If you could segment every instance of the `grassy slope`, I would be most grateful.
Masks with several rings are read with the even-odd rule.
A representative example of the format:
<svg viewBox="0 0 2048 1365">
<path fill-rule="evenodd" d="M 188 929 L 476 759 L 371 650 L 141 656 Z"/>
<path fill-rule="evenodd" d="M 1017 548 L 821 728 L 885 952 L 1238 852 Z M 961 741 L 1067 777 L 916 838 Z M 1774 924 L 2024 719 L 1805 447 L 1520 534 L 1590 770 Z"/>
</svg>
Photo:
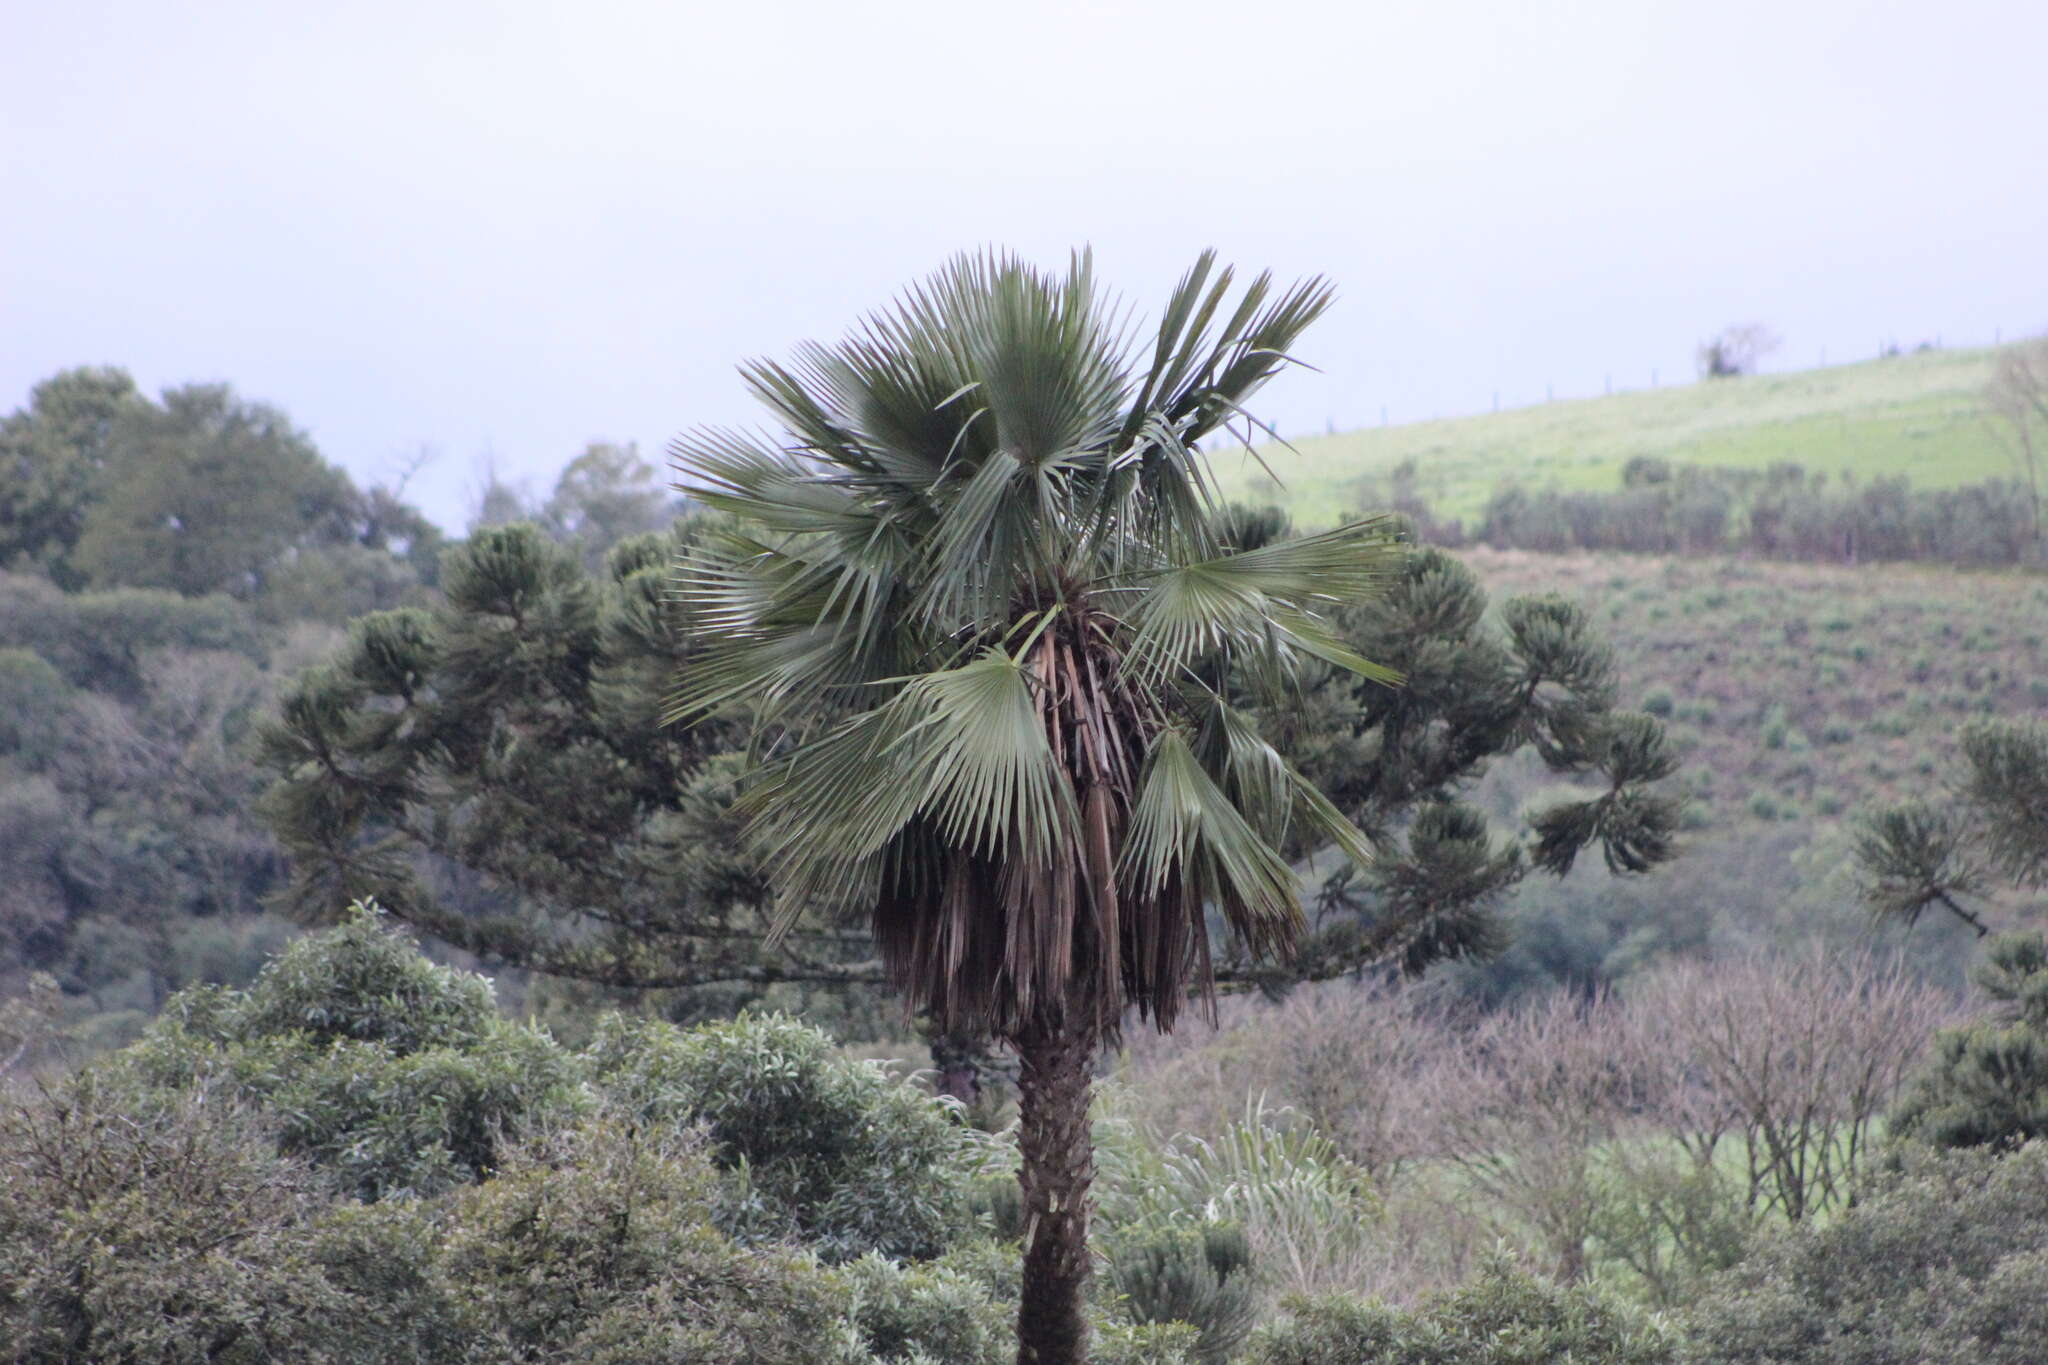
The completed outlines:
<svg viewBox="0 0 2048 1365">
<path fill-rule="evenodd" d="M 1416 461 L 1420 492 L 1439 516 L 1473 518 L 1505 479 L 1593 490 L 1619 487 L 1622 465 L 1637 454 L 1716 465 L 1756 467 L 1787 459 L 1830 474 L 1852 471 L 1860 478 L 1904 475 L 1920 486 L 1946 486 L 2011 475 L 2011 462 L 1984 410 L 1981 396 L 1997 353 L 1995 349 L 1922 352 L 1858 364 L 1550 403 L 1494 414 L 1366 430 L 1293 441 L 1297 455 L 1273 446 L 1261 453 L 1284 484 L 1279 490 L 1248 456 L 1219 456 L 1218 467 L 1227 497 L 1280 503 L 1304 526 L 1328 525 L 1343 512 L 1383 502 L 1386 475 L 1404 459 Z"/>
<path fill-rule="evenodd" d="M 1636 889 L 1687 902 L 1718 878 L 1718 906 L 1759 930 L 1803 894 L 1846 912 L 1854 900 L 1840 868 L 1845 824 L 1871 804 L 1938 794 L 1957 764 L 1956 731 L 1978 717 L 2022 718 L 2048 714 L 2048 576 L 2014 573 L 1972 573 L 1921 565 L 1840 566 L 1614 555 L 1554 556 L 1476 549 L 1460 552 L 1496 596 L 1556 591 L 1585 605 L 1617 650 L 1623 705 L 1661 709 L 1685 763 L 1678 781 L 1695 803 L 1686 835 L 1689 855 Z M 1511 765 L 1490 782 L 1496 807 L 1530 801 L 1550 779 L 1532 763 Z M 2001 896 L 2001 923 L 2041 898 L 2016 893 Z"/>
</svg>

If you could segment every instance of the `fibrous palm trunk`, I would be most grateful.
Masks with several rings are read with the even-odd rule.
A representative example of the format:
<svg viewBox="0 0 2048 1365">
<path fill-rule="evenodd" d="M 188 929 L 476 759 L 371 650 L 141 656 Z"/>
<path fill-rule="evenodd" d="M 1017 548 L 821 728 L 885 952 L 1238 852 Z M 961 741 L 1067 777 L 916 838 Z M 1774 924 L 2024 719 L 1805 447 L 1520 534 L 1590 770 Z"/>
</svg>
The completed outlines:
<svg viewBox="0 0 2048 1365">
<path fill-rule="evenodd" d="M 1012 1040 L 1019 1056 L 1021 1188 L 1026 1234 L 1018 1328 L 1018 1365 L 1084 1365 L 1087 1347 L 1087 1326 L 1083 1311 L 1084 1293 L 1091 1266 L 1088 1243 L 1089 1189 L 1093 1176 L 1090 1102 L 1092 1068 L 1101 1038 L 1095 1010 L 1077 1003 L 1047 1009 Z"/>
</svg>

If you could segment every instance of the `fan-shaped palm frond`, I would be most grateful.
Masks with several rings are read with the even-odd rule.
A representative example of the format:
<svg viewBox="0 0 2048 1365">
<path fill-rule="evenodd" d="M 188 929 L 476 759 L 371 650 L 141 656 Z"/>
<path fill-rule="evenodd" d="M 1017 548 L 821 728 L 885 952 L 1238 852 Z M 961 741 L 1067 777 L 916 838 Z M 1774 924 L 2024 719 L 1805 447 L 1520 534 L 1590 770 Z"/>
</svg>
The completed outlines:
<svg viewBox="0 0 2048 1365">
<path fill-rule="evenodd" d="M 752 835 L 781 875 L 786 911 L 832 899 L 866 906 L 895 979 L 946 1030 L 1015 1035 L 1047 1012 L 1083 1012 L 1108 1034 L 1132 1005 L 1170 1027 L 1191 976 L 1206 971 L 1208 907 L 1255 951 L 1285 950 L 1302 924 L 1288 841 L 1336 842 L 1354 860 L 1368 857 L 1367 841 L 1224 701 L 1232 680 L 1274 693 L 1307 658 L 1388 682 L 1394 677 L 1346 648 L 1327 622 L 1331 609 L 1375 592 L 1399 552 L 1388 526 L 1374 521 L 1231 553 L 1212 532 L 1213 486 L 1200 443 L 1244 417 L 1244 407 L 1331 298 L 1316 279 L 1280 291 L 1263 275 L 1232 298 L 1232 275 L 1205 253 L 1171 296 L 1149 345 L 1134 348 L 1119 313 L 1099 296 L 1085 252 L 1054 276 L 996 254 L 961 258 L 835 347 L 804 347 L 788 365 L 749 364 L 745 377 L 786 431 L 780 442 L 717 429 L 686 434 L 673 447 L 683 491 L 740 519 L 746 529 L 703 538 L 679 564 L 678 591 L 698 647 L 671 718 L 688 718 L 741 698 L 805 704 L 844 717 L 764 764 L 744 800 Z"/>
</svg>

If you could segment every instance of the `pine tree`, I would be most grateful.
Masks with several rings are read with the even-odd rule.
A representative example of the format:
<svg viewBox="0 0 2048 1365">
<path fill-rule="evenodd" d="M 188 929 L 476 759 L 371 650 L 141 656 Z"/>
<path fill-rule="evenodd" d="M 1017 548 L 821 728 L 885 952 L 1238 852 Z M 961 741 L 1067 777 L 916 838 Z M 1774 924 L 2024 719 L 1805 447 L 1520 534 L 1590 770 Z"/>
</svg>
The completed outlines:
<svg viewBox="0 0 2048 1365">
<path fill-rule="evenodd" d="M 573 551 L 526 524 L 484 529 L 444 558 L 440 604 L 362 617 L 338 656 L 298 678 L 261 736 L 261 758 L 273 775 L 264 811 L 291 863 L 284 905 L 303 920 L 323 921 L 354 900 L 371 899 L 417 928 L 492 961 L 614 987 L 719 989 L 692 1012 L 722 1012 L 776 981 L 879 983 L 881 975 L 865 936 L 808 926 L 782 952 L 763 953 L 767 883 L 735 839 L 728 805 L 744 734 L 734 718 L 684 731 L 658 723 L 673 672 L 687 660 L 668 627 L 668 557 L 693 526 L 615 546 L 601 578 L 585 573 Z"/>
<path fill-rule="evenodd" d="M 1867 905 L 1881 915 L 1913 924 L 1928 908 L 1938 906 L 1974 927 L 1981 938 L 1992 931 L 1982 914 L 2004 887 L 2033 891 L 2048 885 L 2048 726 L 2039 722 L 1992 720 L 1966 726 L 1961 738 L 1963 764 L 1945 801 L 1911 801 L 1876 811 L 1864 820 L 1854 849 Z"/>
<path fill-rule="evenodd" d="M 1936 1034 L 1929 1057 L 1890 1116 L 1892 1132 L 1943 1147 L 2007 1147 L 2048 1135 L 2048 940 L 2035 933 L 2011 933 L 1989 938 L 1974 980 L 1995 1005 L 1991 1017 Z"/>
</svg>

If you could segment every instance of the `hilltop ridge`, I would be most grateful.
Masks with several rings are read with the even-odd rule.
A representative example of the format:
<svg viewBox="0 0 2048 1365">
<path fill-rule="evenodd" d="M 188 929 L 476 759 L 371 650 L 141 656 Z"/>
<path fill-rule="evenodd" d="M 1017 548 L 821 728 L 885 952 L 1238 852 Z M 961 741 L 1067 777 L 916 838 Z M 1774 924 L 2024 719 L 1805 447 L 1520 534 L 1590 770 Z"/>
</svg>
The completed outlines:
<svg viewBox="0 0 2048 1365">
<path fill-rule="evenodd" d="M 1407 460 L 1415 462 L 1415 490 L 1439 517 L 1473 520 L 1497 487 L 1508 481 L 1581 490 L 1618 489 L 1623 465 L 1636 455 L 1717 466 L 1762 468 L 1786 460 L 1832 477 L 1908 477 L 1917 488 L 1952 487 L 2011 475 L 2014 469 L 1982 398 L 2001 347 L 1921 351 L 1846 365 L 1733 378 L 1551 402 L 1486 414 L 1358 430 L 1268 445 L 1258 452 L 1282 482 L 1277 485 L 1248 454 L 1218 454 L 1217 471 L 1226 498 L 1281 505 L 1304 528 L 1332 524 L 1341 514 L 1386 502 L 1390 474 Z"/>
</svg>

